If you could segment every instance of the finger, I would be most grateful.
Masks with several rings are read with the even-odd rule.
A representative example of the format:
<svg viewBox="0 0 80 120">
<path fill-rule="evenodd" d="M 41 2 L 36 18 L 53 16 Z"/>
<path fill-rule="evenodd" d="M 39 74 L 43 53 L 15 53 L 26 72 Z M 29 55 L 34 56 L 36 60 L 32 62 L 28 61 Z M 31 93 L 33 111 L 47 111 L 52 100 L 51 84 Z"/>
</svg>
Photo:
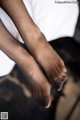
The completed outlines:
<svg viewBox="0 0 80 120">
<path fill-rule="evenodd" d="M 51 92 L 51 85 L 48 83 L 46 83 L 43 90 L 43 94 L 42 103 L 43 107 L 48 108 L 51 106 L 52 99 Z"/>
<path fill-rule="evenodd" d="M 43 100 L 43 105 L 45 108 L 49 108 L 51 106 L 52 100 L 52 96 L 50 95 L 51 96 L 44 97 Z"/>
</svg>

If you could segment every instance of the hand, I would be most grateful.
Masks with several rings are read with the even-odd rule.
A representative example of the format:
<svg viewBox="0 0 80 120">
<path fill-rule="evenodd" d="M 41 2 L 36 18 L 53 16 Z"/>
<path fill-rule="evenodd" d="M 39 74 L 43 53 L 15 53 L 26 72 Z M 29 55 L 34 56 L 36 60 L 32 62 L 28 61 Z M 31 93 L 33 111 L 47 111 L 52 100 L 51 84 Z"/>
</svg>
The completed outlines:
<svg viewBox="0 0 80 120">
<path fill-rule="evenodd" d="M 23 46 L 14 38 L 12 36 L 7 30 L 1 21 L 0 22 L 0 49 L 5 53 L 13 60 L 16 62 L 21 69 L 28 81 L 30 90 L 31 90 L 31 92 L 35 99 L 41 101 L 42 105 L 46 108 L 50 107 L 52 99 L 51 96 L 50 92 L 51 90 L 51 86 L 48 81 L 46 77 L 44 75 L 34 58 L 30 55 L 32 54 L 29 54 L 27 50 L 23 48 Z"/>
</svg>

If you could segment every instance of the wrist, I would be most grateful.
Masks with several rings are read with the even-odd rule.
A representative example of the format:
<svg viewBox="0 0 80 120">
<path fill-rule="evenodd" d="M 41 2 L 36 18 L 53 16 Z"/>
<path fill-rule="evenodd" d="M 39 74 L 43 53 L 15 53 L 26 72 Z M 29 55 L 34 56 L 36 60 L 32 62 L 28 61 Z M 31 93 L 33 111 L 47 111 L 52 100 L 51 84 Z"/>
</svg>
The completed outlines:
<svg viewBox="0 0 80 120">
<path fill-rule="evenodd" d="M 29 30 L 27 31 L 29 32 L 25 31 L 25 32 L 23 37 L 22 37 L 27 47 L 30 52 L 32 51 L 33 52 L 37 52 L 38 48 L 40 45 L 41 41 L 43 41 L 42 38 L 43 40 L 43 36 L 40 30 L 38 29 L 40 28 L 35 27 Z"/>
</svg>

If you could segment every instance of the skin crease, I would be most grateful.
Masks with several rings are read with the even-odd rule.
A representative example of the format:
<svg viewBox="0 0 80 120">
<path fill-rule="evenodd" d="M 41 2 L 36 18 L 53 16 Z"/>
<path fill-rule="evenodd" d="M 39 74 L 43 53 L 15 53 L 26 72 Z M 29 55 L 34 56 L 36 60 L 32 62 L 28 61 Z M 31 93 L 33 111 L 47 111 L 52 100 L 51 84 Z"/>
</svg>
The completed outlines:
<svg viewBox="0 0 80 120">
<path fill-rule="evenodd" d="M 40 99 L 44 101 L 45 101 L 44 104 L 48 104 L 44 106 L 50 106 L 51 101 L 50 90 L 51 87 L 48 81 L 52 84 L 51 85 L 55 86 L 59 84 L 59 83 L 65 79 L 66 74 L 67 70 L 66 69 L 63 61 L 55 51 L 48 43 L 45 37 L 40 31 L 40 30 L 35 24 L 29 15 L 27 10 L 24 5 L 22 0 L 0 0 L 1 7 L 4 9 L 11 18 L 16 26 L 26 46 L 26 47 L 30 53 L 30 54 L 23 48 L 16 41 L 8 32 L 8 35 L 6 32 L 5 37 L 7 34 L 7 36 L 6 40 L 1 34 L 2 38 L 0 38 L 1 50 L 2 50 L 22 68 L 26 76 L 28 76 L 29 80 L 30 78 L 32 82 L 30 83 L 32 86 L 36 86 L 37 87 L 31 87 L 34 89 L 34 88 L 37 90 L 34 90 L 35 92 L 33 93 L 35 98 Z M 3 44 L 1 39 L 5 40 L 6 42 L 7 42 L 12 45 L 10 50 L 7 45 L 4 45 L 4 41 Z M 45 72 L 46 76 L 46 78 L 43 74 L 41 70 L 38 65 L 39 64 Z M 14 53 L 14 51 L 15 50 L 11 51 L 12 48 L 16 48 L 15 47 L 18 49 L 16 53 Z M 1 21 L 1 25 L 3 29 L 4 28 L 3 32 L 4 34 L 4 31 L 8 31 L 4 29 L 6 28 L 4 27 L 3 26 Z M 39 95 L 34 95 L 37 94 L 36 92 L 38 89 L 39 91 Z M 20 53 L 18 57 L 17 54 L 18 50 Z M 46 96 L 44 97 L 40 97 L 43 93 L 44 95 L 42 96 Z M 42 88 L 44 92 L 41 92 L 41 90 Z M 47 90 L 45 86 L 49 86 L 47 88 Z M 42 83 L 44 83 L 43 87 L 42 84 Z M 38 86 L 39 84 L 40 86 L 39 88 Z M 43 99 L 47 98 L 45 99 L 47 100 L 43 100 Z M 33 70 L 31 69 L 30 68 L 33 68 Z M 45 94 L 49 94 L 47 95 L 45 95 Z M 47 101 L 49 101 L 49 102 L 45 102 Z M 8 38 L 9 36 L 9 39 L 8 39 L 7 38 Z M 8 40 L 11 40 L 11 41 L 9 41 Z M 38 79 L 41 78 L 40 80 Z M 17 9 L 17 13 L 16 11 Z M 2 31 L 1 29 L 0 31 Z M 14 40 L 15 42 L 13 42 Z M 44 49 L 44 53 L 43 51 Z M 14 47 L 13 46 L 14 44 Z M 31 64 L 31 67 L 30 66 Z M 47 79 L 48 77 L 48 80 Z M 35 85 L 32 85 L 33 84 Z M 46 84 L 48 85 L 45 85 Z"/>
</svg>

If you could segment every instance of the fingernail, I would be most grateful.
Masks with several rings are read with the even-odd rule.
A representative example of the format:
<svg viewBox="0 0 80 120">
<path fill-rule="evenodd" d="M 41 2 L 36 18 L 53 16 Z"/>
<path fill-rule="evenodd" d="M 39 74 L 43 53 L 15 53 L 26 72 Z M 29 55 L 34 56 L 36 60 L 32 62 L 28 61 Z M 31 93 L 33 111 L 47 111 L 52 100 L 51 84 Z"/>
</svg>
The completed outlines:
<svg viewBox="0 0 80 120">
<path fill-rule="evenodd" d="M 44 101 L 44 106 L 47 110 L 51 105 L 52 100 L 51 96 L 48 100 L 49 101 L 45 100 L 47 101 Z"/>
<path fill-rule="evenodd" d="M 60 82 L 59 86 L 58 91 L 61 91 L 65 82 L 65 80 L 64 80 Z"/>
<path fill-rule="evenodd" d="M 48 103 L 48 104 L 44 106 L 46 109 L 50 107 L 51 106 L 51 102 Z"/>
</svg>

